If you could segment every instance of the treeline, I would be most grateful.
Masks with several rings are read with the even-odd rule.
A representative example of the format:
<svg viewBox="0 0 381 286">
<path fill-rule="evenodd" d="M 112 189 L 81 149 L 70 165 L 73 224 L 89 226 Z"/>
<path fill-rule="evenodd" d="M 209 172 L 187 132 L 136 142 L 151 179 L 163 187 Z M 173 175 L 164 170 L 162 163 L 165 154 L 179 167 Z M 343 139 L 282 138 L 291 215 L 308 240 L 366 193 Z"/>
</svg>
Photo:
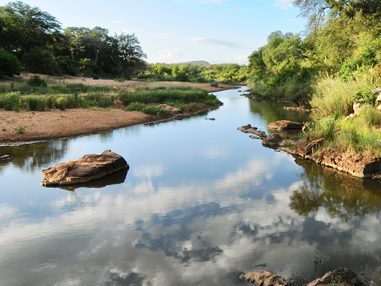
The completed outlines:
<svg viewBox="0 0 381 286">
<path fill-rule="evenodd" d="M 250 86 L 254 93 L 264 97 L 280 98 L 300 102 L 307 102 L 311 99 L 311 95 L 316 92 L 317 83 L 327 77 L 343 81 L 353 80 L 358 76 L 373 70 L 380 70 L 381 58 L 381 1 L 377 0 L 296 0 L 295 4 L 300 7 L 303 14 L 309 17 L 309 28 L 305 36 L 297 34 L 274 32 L 269 36 L 267 44 L 256 51 L 249 57 Z"/>
<path fill-rule="evenodd" d="M 111 36 L 107 29 L 96 27 L 92 29 L 81 27 L 70 27 L 63 30 L 57 19 L 46 12 L 18 1 L 10 3 L 0 8 L 0 77 L 17 75 L 22 71 L 54 75 L 61 74 L 75 75 L 80 74 L 96 77 L 118 77 L 129 78 L 145 67 L 145 56 L 137 38 L 134 34 L 122 34 Z"/>
<path fill-rule="evenodd" d="M 138 78 L 147 80 L 166 81 L 174 81 L 193 82 L 208 83 L 212 82 L 225 83 L 227 84 L 243 82 L 247 80 L 248 74 L 248 66 L 241 66 L 237 64 L 216 64 L 212 65 L 204 64 L 150 64 L 146 69 L 138 74 Z"/>
</svg>

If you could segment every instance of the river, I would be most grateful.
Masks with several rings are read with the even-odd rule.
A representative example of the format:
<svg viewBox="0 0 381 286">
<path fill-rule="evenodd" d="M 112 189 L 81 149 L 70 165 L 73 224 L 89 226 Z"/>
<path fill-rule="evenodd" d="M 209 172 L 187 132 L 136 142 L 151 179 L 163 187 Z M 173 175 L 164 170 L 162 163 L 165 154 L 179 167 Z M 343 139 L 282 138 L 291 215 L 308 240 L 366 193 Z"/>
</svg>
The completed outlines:
<svg viewBox="0 0 381 286">
<path fill-rule="evenodd" d="M 237 279 L 240 272 L 261 269 L 259 265 L 300 283 L 314 278 L 329 270 L 340 267 L 348 267 L 373 279 L 381 278 L 381 229 L 380 225 L 381 195 L 381 183 L 359 180 L 304 161 L 298 160 L 287 154 L 262 147 L 261 142 L 237 131 L 237 127 L 250 123 L 266 131 L 267 122 L 279 119 L 305 120 L 301 114 L 285 111 L 278 104 L 252 101 L 240 95 L 237 89 L 215 93 L 225 105 L 206 115 L 154 125 L 141 125 L 99 134 L 13 147 L 0 147 L 0 155 L 8 154 L 12 156 L 11 161 L 0 161 L 0 285 L 48 285 L 236 285 L 246 285 Z M 41 170 L 58 162 L 76 159 L 85 154 L 101 152 L 110 149 L 125 157 L 130 166 L 129 172 L 85 187 L 70 190 L 40 187 Z"/>
</svg>

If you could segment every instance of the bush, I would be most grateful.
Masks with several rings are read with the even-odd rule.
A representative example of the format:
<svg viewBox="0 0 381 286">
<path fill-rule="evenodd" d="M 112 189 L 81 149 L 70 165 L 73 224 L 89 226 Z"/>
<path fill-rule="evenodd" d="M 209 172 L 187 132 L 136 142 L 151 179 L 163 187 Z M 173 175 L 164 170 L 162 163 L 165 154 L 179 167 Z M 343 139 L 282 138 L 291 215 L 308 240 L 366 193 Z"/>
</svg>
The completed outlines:
<svg viewBox="0 0 381 286">
<path fill-rule="evenodd" d="M 22 106 L 21 101 L 21 97 L 19 93 L 15 92 L 11 92 L 9 93 L 1 94 L 0 97 L 0 108 L 11 111 L 11 110 L 16 111 L 20 110 L 21 106 Z"/>
<path fill-rule="evenodd" d="M 21 65 L 17 57 L 8 52 L 1 48 L 0 49 L 0 77 L 18 75 L 21 71 Z"/>
<path fill-rule="evenodd" d="M 26 71 L 34 73 L 39 73 L 53 75 L 59 73 L 59 69 L 57 63 L 54 58 L 52 54 L 47 50 L 39 48 L 33 48 L 24 54 L 22 58 L 22 63 L 24 64 Z"/>
<path fill-rule="evenodd" d="M 33 76 L 27 81 L 27 85 L 33 87 L 41 87 L 45 88 L 47 87 L 47 83 L 45 79 L 44 81 L 41 77 L 35 75 Z"/>
</svg>

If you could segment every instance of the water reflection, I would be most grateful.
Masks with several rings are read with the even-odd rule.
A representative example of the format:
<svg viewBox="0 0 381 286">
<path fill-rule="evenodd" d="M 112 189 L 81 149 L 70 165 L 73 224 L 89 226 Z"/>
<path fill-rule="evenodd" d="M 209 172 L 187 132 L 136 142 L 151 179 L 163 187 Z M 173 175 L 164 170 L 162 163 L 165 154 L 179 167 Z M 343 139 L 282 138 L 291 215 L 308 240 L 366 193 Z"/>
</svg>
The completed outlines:
<svg viewBox="0 0 381 286">
<path fill-rule="evenodd" d="M 95 189 L 101 189 L 106 187 L 107 186 L 117 185 L 122 184 L 125 182 L 128 171 L 129 170 L 123 170 L 118 172 L 101 179 L 95 181 L 79 184 L 77 185 L 60 187 L 60 189 L 62 189 L 68 191 L 74 191 L 80 188 Z M 48 187 L 48 189 L 56 189 L 56 187 Z"/>
<path fill-rule="evenodd" d="M 303 184 L 294 191 L 291 197 L 291 202 L 290 207 L 295 210 L 298 214 L 306 216 L 313 212 L 317 212 L 319 208 L 323 207 L 331 217 L 337 217 L 346 221 L 354 217 L 363 216 L 370 214 L 377 214 L 381 209 L 381 191 L 379 182 L 359 179 L 338 172 L 328 168 L 323 168 L 315 164 L 298 159 L 297 163 L 304 167 L 305 171 L 302 176 Z"/>
<path fill-rule="evenodd" d="M 293 121 L 304 122 L 308 121 L 309 117 L 309 113 L 298 112 L 294 112 L 283 109 L 283 104 L 279 104 L 274 102 L 269 101 L 265 101 L 251 100 L 250 103 L 250 110 L 254 113 L 260 114 L 261 117 L 268 123 L 276 121 L 281 119 L 285 119 Z"/>
<path fill-rule="evenodd" d="M 29 144 L 18 146 L 4 146 L 0 147 L 0 156 L 5 155 L 10 155 L 12 159 L 8 160 L 4 160 L 0 161 L 0 173 L 3 167 L 12 164 L 15 166 L 28 172 L 41 169 L 41 168 L 52 162 L 60 160 L 64 155 L 67 149 L 67 140 L 57 140 L 59 141 L 40 142 L 42 143 Z"/>
<path fill-rule="evenodd" d="M 368 184 L 303 161 L 295 161 L 290 155 L 263 148 L 258 141 L 251 140 L 235 129 L 248 122 L 263 127 L 278 116 L 293 116 L 268 105 L 263 108 L 232 91 L 218 94 L 226 105 L 208 115 L 217 121 L 207 121 L 202 117 L 152 126 L 139 126 L 111 132 L 104 136 L 96 135 L 57 142 L 48 148 L 63 150 L 60 156 L 38 160 L 41 165 L 77 158 L 85 153 L 98 153 L 109 148 L 125 156 L 131 168 L 127 176 L 114 184 L 104 181 L 101 189 L 84 186 L 72 192 L 43 188 L 38 185 L 40 177 L 38 168 L 32 168 L 27 161 L 22 168 L 12 164 L 5 165 L 0 177 L 3 185 L 0 195 L 0 285 L 246 285 L 237 280 L 238 272 L 252 270 L 256 265 L 265 263 L 268 269 L 279 273 L 286 277 L 305 277 L 308 281 L 325 271 L 344 266 L 372 274 L 375 279 L 381 277 L 380 214 L 379 183 Z M 32 153 L 38 156 L 40 145 L 31 145 Z M 20 161 L 31 158 L 20 152 Z M 264 110 L 267 115 L 256 113 L 256 109 Z"/>
</svg>

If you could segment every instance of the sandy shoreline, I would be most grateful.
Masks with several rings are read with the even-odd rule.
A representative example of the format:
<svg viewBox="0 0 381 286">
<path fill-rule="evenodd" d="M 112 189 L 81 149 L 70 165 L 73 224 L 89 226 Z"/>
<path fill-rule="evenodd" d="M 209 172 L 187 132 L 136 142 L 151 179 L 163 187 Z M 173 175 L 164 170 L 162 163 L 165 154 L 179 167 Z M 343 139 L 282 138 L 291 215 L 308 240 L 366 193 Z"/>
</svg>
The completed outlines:
<svg viewBox="0 0 381 286">
<path fill-rule="evenodd" d="M 27 142 L 35 141 L 56 139 L 96 133 L 113 130 L 119 128 L 155 121 L 158 118 L 139 112 L 131 111 L 125 111 L 121 109 L 70 109 L 63 111 L 58 110 L 42 112 L 24 112 L 0 111 L 0 144 Z M 15 130 L 21 128 L 25 131 L 21 134 Z"/>
</svg>

